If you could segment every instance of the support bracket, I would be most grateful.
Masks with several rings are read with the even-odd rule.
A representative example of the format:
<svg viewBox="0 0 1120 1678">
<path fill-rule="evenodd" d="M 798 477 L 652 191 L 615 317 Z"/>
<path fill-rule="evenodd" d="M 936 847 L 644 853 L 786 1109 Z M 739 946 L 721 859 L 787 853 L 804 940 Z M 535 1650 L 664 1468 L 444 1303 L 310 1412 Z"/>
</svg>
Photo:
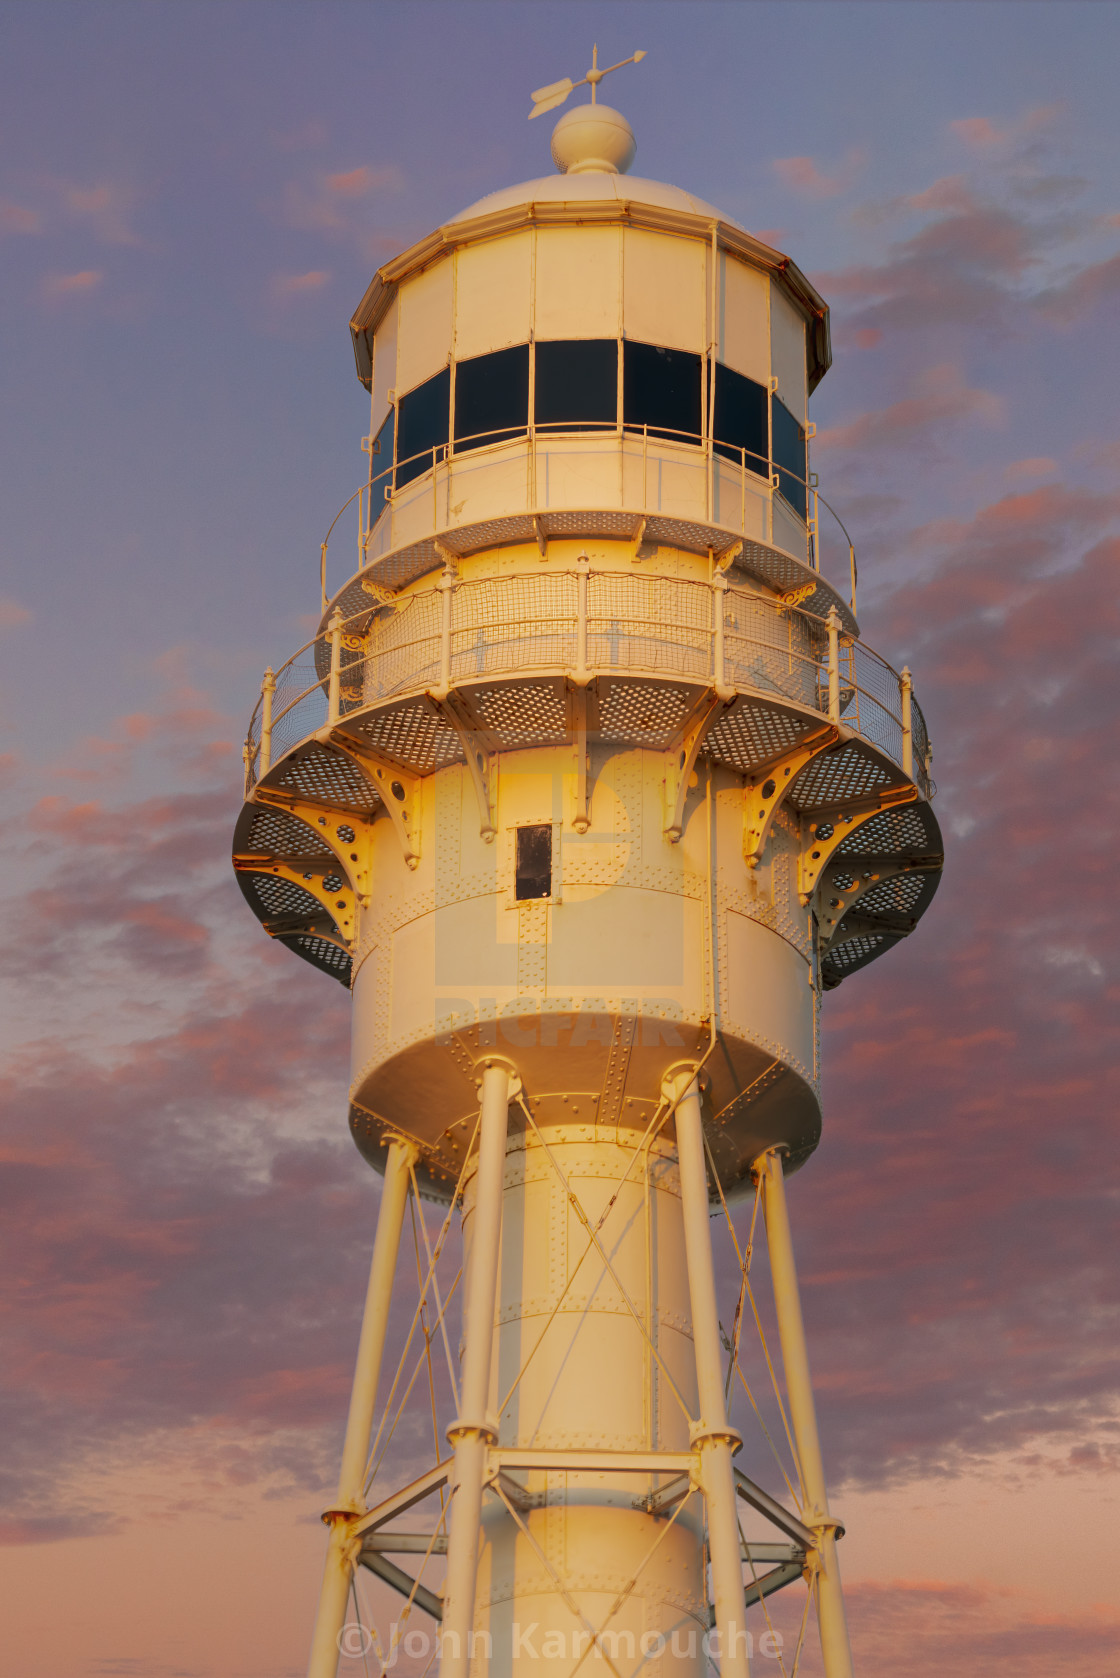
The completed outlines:
<svg viewBox="0 0 1120 1678">
<path fill-rule="evenodd" d="M 331 920 L 320 920 L 297 915 L 288 915 L 267 920 L 261 923 L 270 937 L 281 938 L 303 935 L 316 938 L 333 945 L 348 956 L 352 954 L 352 946 L 344 940 Z"/>
<path fill-rule="evenodd" d="M 480 833 L 485 843 L 492 843 L 497 833 L 493 800 L 493 759 L 496 753 L 496 742 L 492 734 L 475 714 L 462 693 L 452 687 L 444 695 L 429 689 L 427 698 L 441 717 L 453 730 L 458 738 L 475 791 L 480 813 Z"/>
<path fill-rule="evenodd" d="M 797 775 L 816 756 L 836 743 L 841 732 L 836 725 L 830 724 L 807 735 L 793 748 L 755 771 L 744 786 L 743 801 L 744 826 L 743 831 L 743 852 L 748 868 L 756 868 L 760 862 L 776 814 Z"/>
<path fill-rule="evenodd" d="M 356 812 L 259 784 L 253 791 L 249 802 L 292 816 L 309 828 L 319 842 L 329 847 L 350 884 L 351 889 L 363 907 L 369 907 L 371 887 L 372 822 Z M 291 855 L 274 858 L 277 862 L 300 866 L 301 871 L 315 871 L 310 860 Z M 239 866 L 239 858 L 234 856 L 235 869 Z"/>
<path fill-rule="evenodd" d="M 818 901 L 817 917 L 820 930 L 820 947 L 822 952 L 856 934 L 851 931 L 852 919 L 869 920 L 866 916 L 853 917 L 852 912 L 858 900 L 875 886 L 899 876 L 916 873 L 937 873 L 943 864 L 940 856 L 903 857 L 886 855 L 854 856 L 834 856 L 821 874 L 817 889 Z"/>
<path fill-rule="evenodd" d="M 597 721 L 597 695 L 594 691 L 594 683 L 581 685 L 568 679 L 567 691 L 568 730 L 574 742 L 576 775 L 575 798 L 575 812 L 572 819 L 572 827 L 581 835 L 591 828 L 591 802 L 593 790 L 588 739 L 589 719 Z"/>
<path fill-rule="evenodd" d="M 420 834 L 421 778 L 387 757 L 374 751 L 363 741 L 348 733 L 344 728 L 334 727 L 323 731 L 325 741 L 348 756 L 360 769 L 376 792 L 392 821 L 401 843 L 407 868 L 414 871 L 420 860 Z"/>
<path fill-rule="evenodd" d="M 799 860 L 799 897 L 803 907 L 809 904 L 825 870 L 839 846 L 875 816 L 887 810 L 916 802 L 919 796 L 917 788 L 910 782 L 901 787 L 885 790 L 873 798 L 857 800 L 842 806 L 802 815 Z"/>
<path fill-rule="evenodd" d="M 669 761 L 664 778 L 665 796 L 665 837 L 672 843 L 678 843 L 682 833 L 684 807 L 695 763 L 706 738 L 726 703 L 714 688 L 709 688 L 701 696 L 690 712 L 667 750 Z"/>
<path fill-rule="evenodd" d="M 350 881 L 336 871 L 335 862 L 321 857 L 293 858 L 278 857 L 269 853 L 236 853 L 233 858 L 234 872 L 264 874 L 288 881 L 315 898 L 337 926 L 348 953 L 352 953 L 356 924 L 355 894 Z M 331 880 L 338 882 L 333 889 L 326 883 Z M 275 923 L 269 922 L 265 926 L 271 931 Z"/>
</svg>

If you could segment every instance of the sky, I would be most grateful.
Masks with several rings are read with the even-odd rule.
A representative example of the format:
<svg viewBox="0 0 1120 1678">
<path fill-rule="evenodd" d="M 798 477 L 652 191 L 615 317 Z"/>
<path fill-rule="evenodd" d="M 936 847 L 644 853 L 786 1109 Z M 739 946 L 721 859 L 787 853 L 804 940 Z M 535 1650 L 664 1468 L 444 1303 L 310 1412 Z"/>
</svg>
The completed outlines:
<svg viewBox="0 0 1120 1678">
<path fill-rule="evenodd" d="M 489 190 L 549 172 L 547 119 L 527 128 L 530 89 L 646 48 L 611 90 L 638 134 L 636 173 L 684 185 L 790 254 L 832 304 L 835 365 L 814 398 L 815 467 L 860 549 L 862 632 L 896 667 L 908 661 L 933 739 L 946 877 L 918 935 L 825 999 L 825 1140 L 789 1188 L 828 1470 L 848 1533 L 841 1548 L 859 1673 L 1105 1678 L 1118 1668 L 1118 1274 L 1116 774 L 1120 441 L 1112 396 L 1120 280 L 1116 81 L 1120 11 L 1104 4 L 625 3 L 6 3 L 0 16 L 0 670 L 4 934 L 0 1525 L 5 1678 L 283 1678 L 303 1672 L 352 1362 L 378 1189 L 345 1128 L 346 992 L 265 940 L 238 894 L 227 859 L 239 798 L 239 745 L 264 665 L 294 652 L 314 620 L 321 536 L 362 477 L 369 408 L 354 373 L 346 322 L 377 265 Z"/>
</svg>

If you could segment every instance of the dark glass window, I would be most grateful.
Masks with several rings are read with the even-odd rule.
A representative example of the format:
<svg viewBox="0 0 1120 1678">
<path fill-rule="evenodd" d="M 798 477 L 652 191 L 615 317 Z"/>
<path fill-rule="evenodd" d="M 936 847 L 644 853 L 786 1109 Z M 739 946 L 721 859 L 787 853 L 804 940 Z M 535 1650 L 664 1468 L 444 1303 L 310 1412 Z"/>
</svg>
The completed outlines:
<svg viewBox="0 0 1120 1678">
<path fill-rule="evenodd" d="M 805 431 L 781 401 L 775 397 L 772 401 L 771 414 L 774 466 L 779 479 L 779 490 L 789 504 L 805 519 L 807 511 L 806 476 L 807 470 Z"/>
<path fill-rule="evenodd" d="M 519 827 L 516 832 L 515 898 L 519 901 L 551 897 L 552 855 L 552 824 Z"/>
<path fill-rule="evenodd" d="M 747 470 L 769 477 L 768 401 L 766 388 L 718 363 L 715 372 L 714 445 L 716 452 L 740 463 L 744 459 Z"/>
<path fill-rule="evenodd" d="M 536 345 L 534 422 L 537 427 L 570 430 L 597 429 L 605 425 L 615 426 L 617 419 L 618 346 L 615 340 L 540 341 Z"/>
<path fill-rule="evenodd" d="M 699 440 L 701 433 L 701 357 L 688 352 L 628 341 L 623 345 L 624 391 L 624 423 L 629 428 L 648 427 L 649 433 L 682 441 Z"/>
<path fill-rule="evenodd" d="M 393 480 L 393 465 L 395 410 L 391 408 L 373 441 L 371 453 L 370 480 L 371 484 L 368 517 L 368 528 L 373 527 L 387 503 Z"/>
<path fill-rule="evenodd" d="M 526 431 L 528 424 L 529 346 L 524 344 L 457 363 L 456 369 L 454 433 L 457 449 L 480 447 Z"/>
<path fill-rule="evenodd" d="M 448 440 L 449 425 L 450 375 L 448 368 L 443 368 L 440 372 L 402 397 L 398 406 L 396 483 L 398 487 L 409 482 L 431 468 L 433 462 L 432 451 L 437 448 L 439 461 L 443 459 Z"/>
</svg>

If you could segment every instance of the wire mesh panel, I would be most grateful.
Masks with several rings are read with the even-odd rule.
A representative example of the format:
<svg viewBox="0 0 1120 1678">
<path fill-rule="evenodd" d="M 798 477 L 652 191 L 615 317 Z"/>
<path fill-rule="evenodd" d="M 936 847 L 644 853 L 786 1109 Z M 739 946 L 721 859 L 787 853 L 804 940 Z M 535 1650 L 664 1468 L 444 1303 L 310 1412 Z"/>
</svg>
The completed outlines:
<svg viewBox="0 0 1120 1678">
<path fill-rule="evenodd" d="M 916 778 L 923 793 L 928 799 L 933 797 L 935 788 L 929 774 L 929 767 L 931 759 L 931 746 L 925 718 L 916 700 L 911 701 L 911 719 L 913 754 Z"/>
<path fill-rule="evenodd" d="M 842 711 L 845 722 L 854 727 L 861 737 L 876 745 L 901 767 L 903 760 L 903 735 L 900 679 L 894 670 L 860 642 L 846 642 L 840 649 L 842 687 L 851 687 L 851 698 Z"/>
<path fill-rule="evenodd" d="M 725 674 L 731 685 L 774 693 L 803 705 L 818 707 L 818 644 L 821 638 L 815 621 L 803 613 L 776 607 L 746 590 L 729 589 L 725 597 Z"/>
<path fill-rule="evenodd" d="M 590 668 L 606 670 L 634 669 L 709 679 L 712 672 L 712 592 L 705 584 L 653 575 L 609 572 L 589 576 L 587 657 Z"/>
<path fill-rule="evenodd" d="M 277 674 L 272 713 L 271 753 L 273 760 L 323 725 L 327 719 L 327 684 L 319 679 L 313 645 L 304 654 L 283 667 Z"/>
<path fill-rule="evenodd" d="M 576 663 L 577 581 L 571 573 L 542 574 L 480 579 L 461 584 L 453 596 L 451 665 L 453 681 L 466 681 L 501 672 L 512 673 L 531 667 L 568 667 Z"/>
<path fill-rule="evenodd" d="M 368 702 L 389 697 L 407 688 L 435 683 L 439 679 L 442 605 L 438 589 L 427 589 L 407 596 L 378 614 L 370 628 L 363 683 Z"/>
</svg>

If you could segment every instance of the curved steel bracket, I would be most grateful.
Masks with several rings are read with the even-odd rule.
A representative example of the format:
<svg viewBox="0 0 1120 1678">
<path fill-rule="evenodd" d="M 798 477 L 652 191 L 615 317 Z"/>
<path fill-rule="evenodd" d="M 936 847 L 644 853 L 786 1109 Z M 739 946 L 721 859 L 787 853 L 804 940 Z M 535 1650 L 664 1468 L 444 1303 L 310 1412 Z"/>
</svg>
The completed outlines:
<svg viewBox="0 0 1120 1678">
<path fill-rule="evenodd" d="M 833 723 L 804 736 L 796 746 L 755 771 L 744 786 L 743 801 L 744 826 L 743 833 L 743 852 L 748 868 L 756 868 L 760 862 L 776 814 L 797 775 L 817 755 L 836 743 L 840 736 L 840 729 Z"/>
<path fill-rule="evenodd" d="M 491 732 L 475 714 L 463 695 L 452 687 L 445 693 L 429 690 L 427 697 L 440 716 L 455 731 L 475 790 L 480 812 L 480 833 L 485 842 L 491 843 L 497 833 L 493 799 L 493 760 L 496 750 L 496 742 Z"/>
<path fill-rule="evenodd" d="M 876 886 L 899 876 L 917 873 L 937 873 L 943 865 L 941 856 L 902 857 L 885 855 L 834 856 L 821 874 L 817 889 L 818 901 L 817 915 L 822 953 L 852 937 L 865 935 L 871 931 L 905 937 L 917 922 L 912 917 L 888 914 L 882 919 L 851 913 L 859 899 Z M 898 929 L 890 923 L 898 919 Z M 845 885 L 838 884 L 845 879 L 851 883 Z"/>
<path fill-rule="evenodd" d="M 258 784 L 248 802 L 291 816 L 306 825 L 318 841 L 329 848 L 350 885 L 351 890 L 363 907 L 370 906 L 372 822 L 354 811 Z M 286 855 L 269 855 L 266 861 L 299 869 L 300 877 L 297 883 L 309 890 L 314 890 L 302 877 L 308 871 L 314 876 L 326 871 L 322 858 L 306 858 L 297 852 Z M 249 857 L 265 853 L 236 853 L 234 859 L 235 870 L 249 871 Z"/>
<path fill-rule="evenodd" d="M 725 705 L 725 701 L 714 687 L 703 693 L 688 715 L 684 723 L 667 750 L 669 762 L 664 779 L 665 797 L 665 837 L 674 844 L 680 841 L 683 825 L 683 814 L 691 777 L 703 743 Z"/>
<path fill-rule="evenodd" d="M 885 790 L 872 798 L 856 800 L 839 807 L 815 811 L 800 818 L 799 897 L 803 907 L 809 904 L 826 868 L 839 847 L 870 820 L 884 811 L 918 801 L 919 795 L 916 787 L 909 783 L 901 787 Z"/>
<path fill-rule="evenodd" d="M 420 862 L 420 832 L 421 778 L 392 760 L 372 750 L 366 743 L 339 726 L 323 731 L 326 742 L 347 755 L 362 772 L 379 797 L 397 832 L 408 868 L 414 870 Z"/>
</svg>

